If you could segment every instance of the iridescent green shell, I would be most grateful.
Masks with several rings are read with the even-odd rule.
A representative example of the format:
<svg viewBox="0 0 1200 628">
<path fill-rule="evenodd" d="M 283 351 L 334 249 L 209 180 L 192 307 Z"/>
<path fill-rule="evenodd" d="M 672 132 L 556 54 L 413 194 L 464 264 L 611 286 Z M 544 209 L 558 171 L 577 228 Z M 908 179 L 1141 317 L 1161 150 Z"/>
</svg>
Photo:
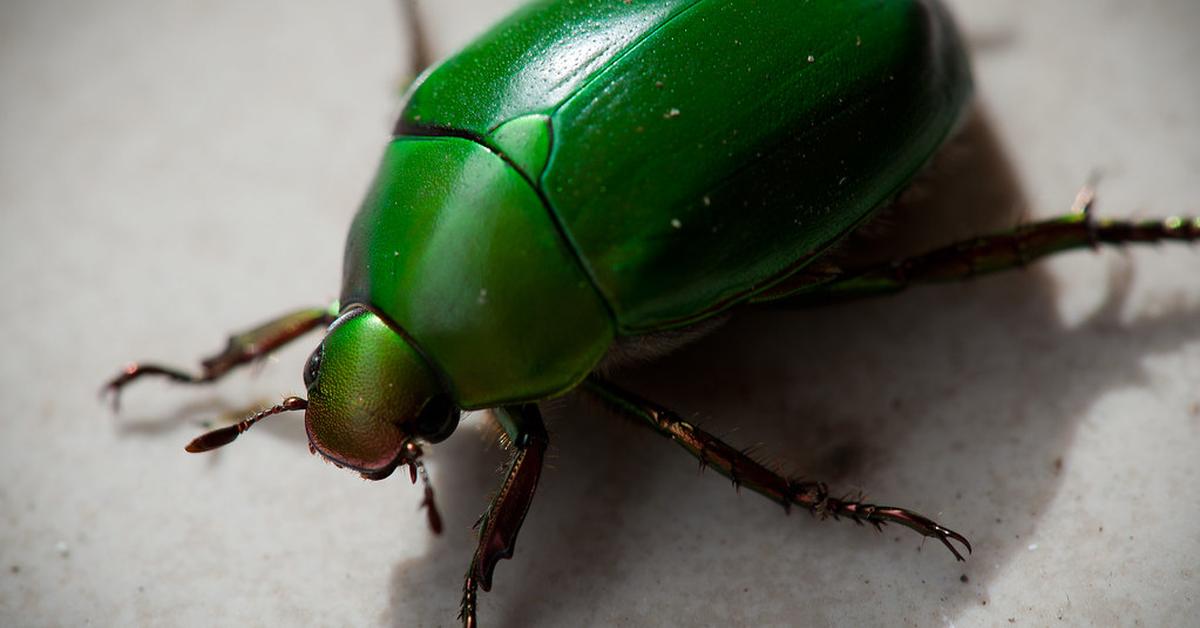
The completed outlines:
<svg viewBox="0 0 1200 628">
<path fill-rule="evenodd" d="M 819 256 L 911 181 L 955 127 L 971 94 L 970 71 L 960 39 L 943 6 L 932 0 L 755 0 L 561 0 L 533 3 L 431 71 L 411 91 L 377 179 L 351 230 L 347 250 L 343 301 L 368 304 L 394 322 L 444 376 L 464 408 L 546 398 L 569 390 L 593 369 L 617 335 L 636 335 L 695 323 L 748 299 Z"/>
</svg>

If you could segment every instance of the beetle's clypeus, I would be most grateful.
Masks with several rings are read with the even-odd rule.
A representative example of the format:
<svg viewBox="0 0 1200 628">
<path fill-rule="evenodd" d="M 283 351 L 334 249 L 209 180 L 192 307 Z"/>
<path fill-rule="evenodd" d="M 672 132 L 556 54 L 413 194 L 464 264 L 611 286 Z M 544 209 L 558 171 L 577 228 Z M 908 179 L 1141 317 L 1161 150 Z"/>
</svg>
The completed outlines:
<svg viewBox="0 0 1200 628">
<path fill-rule="evenodd" d="M 308 400 L 294 397 L 245 421 L 197 438 L 187 449 L 199 452 L 226 444 L 262 417 L 302 409 L 311 450 L 370 479 L 382 479 L 402 465 L 424 480 L 430 525 L 441 528 L 421 459 L 422 446 L 451 436 L 463 409 L 490 409 L 515 447 L 507 477 L 481 521 L 479 544 L 465 578 L 461 609 L 464 625 L 476 624 L 476 588 L 489 589 L 496 561 L 509 557 L 534 494 L 548 441 L 536 403 L 582 387 L 635 420 L 678 443 L 702 463 L 785 506 L 872 524 L 898 523 L 943 543 L 960 561 L 966 538 L 910 510 L 837 499 L 822 484 L 785 478 L 676 415 L 602 380 L 595 369 L 625 338 L 675 335 L 745 304 L 781 301 L 815 304 L 893 292 L 913 283 L 960 279 L 1018 266 L 1059 251 L 1099 245 L 1200 238 L 1200 219 L 1135 222 L 1093 220 L 1086 195 L 1071 214 L 881 265 L 851 268 L 833 266 L 827 253 L 909 183 L 959 123 L 971 95 L 971 79 L 962 41 L 945 9 L 935 0 L 761 0 L 753 3 L 718 0 L 556 0 L 529 5 L 423 76 L 411 89 L 373 184 L 353 221 L 347 242 L 340 306 L 300 310 L 238 335 L 196 375 L 157 365 L 131 364 L 105 387 L 115 397 L 132 380 L 151 373 L 187 383 L 210 382 L 321 325 L 329 329 L 303 370 Z"/>
</svg>

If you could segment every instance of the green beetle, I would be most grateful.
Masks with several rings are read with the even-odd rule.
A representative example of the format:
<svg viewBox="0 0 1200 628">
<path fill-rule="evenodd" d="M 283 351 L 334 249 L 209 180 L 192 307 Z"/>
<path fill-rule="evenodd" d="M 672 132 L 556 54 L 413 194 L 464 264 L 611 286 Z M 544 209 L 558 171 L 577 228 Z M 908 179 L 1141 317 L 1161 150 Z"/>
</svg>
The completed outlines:
<svg viewBox="0 0 1200 628">
<path fill-rule="evenodd" d="M 476 588 L 488 590 L 497 560 L 510 557 L 536 488 L 548 440 L 536 403 L 581 388 L 678 443 L 703 463 L 786 507 L 873 524 L 898 523 L 942 542 L 961 561 L 966 538 L 910 510 L 834 498 L 822 483 L 789 480 L 675 414 L 604 381 L 597 369 L 641 345 L 663 351 L 705 331 L 726 312 L 745 303 L 821 303 L 893 292 L 913 283 L 952 280 L 1013 267 L 1074 247 L 1200 237 L 1200 220 L 1093 221 L 1085 194 L 1072 214 L 889 263 L 858 268 L 834 267 L 827 253 L 909 184 L 961 121 L 972 93 L 969 63 L 953 22 L 937 0 L 720 1 L 716 0 L 553 0 L 529 5 L 420 78 L 411 90 L 373 183 L 349 231 L 340 304 L 297 311 L 236 336 L 196 374 L 150 364 L 131 364 L 105 387 L 113 395 L 142 375 L 160 375 L 185 383 L 208 383 L 319 326 L 329 329 L 303 370 L 308 399 L 293 397 L 240 423 L 196 438 L 188 451 L 203 451 L 226 444 L 266 415 L 303 409 L 311 450 L 370 479 L 383 479 L 402 465 L 424 480 L 430 525 L 442 528 L 421 459 L 423 446 L 451 436 L 463 410 L 491 409 L 515 448 L 508 475 L 481 521 L 479 545 L 466 575 L 462 604 L 463 624 L 476 624 Z"/>
</svg>

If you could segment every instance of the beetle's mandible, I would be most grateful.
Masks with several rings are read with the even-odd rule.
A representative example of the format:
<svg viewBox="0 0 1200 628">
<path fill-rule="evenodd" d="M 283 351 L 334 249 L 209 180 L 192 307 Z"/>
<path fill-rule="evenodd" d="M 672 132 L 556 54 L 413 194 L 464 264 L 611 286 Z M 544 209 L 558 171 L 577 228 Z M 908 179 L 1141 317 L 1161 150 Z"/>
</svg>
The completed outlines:
<svg viewBox="0 0 1200 628">
<path fill-rule="evenodd" d="M 235 336 L 195 374 L 154 364 L 132 363 L 104 388 L 116 399 L 124 385 L 146 374 L 194 384 L 211 382 L 320 326 L 327 331 L 302 371 L 308 399 L 293 397 L 236 425 L 204 434 L 187 447 L 200 452 L 227 444 L 263 417 L 302 409 L 311 450 L 370 479 L 383 479 L 402 466 L 423 482 L 430 526 L 442 528 L 422 459 L 423 448 L 452 436 L 463 410 L 490 409 L 515 449 L 506 477 L 480 522 L 478 546 L 465 577 L 461 606 L 463 625 L 476 626 L 477 589 L 489 590 L 496 562 L 510 556 L 537 486 L 549 440 L 537 403 L 581 388 L 621 413 L 677 443 L 707 466 L 784 506 L 875 526 L 896 523 L 939 541 L 960 561 L 971 548 L 965 537 L 911 510 L 834 497 L 823 483 L 787 478 L 669 411 L 605 381 L 597 368 L 635 340 L 673 339 L 747 304 L 800 302 L 812 305 L 892 293 L 912 284 L 956 280 L 1016 267 L 1057 252 L 1106 244 L 1198 239 L 1200 220 L 1104 221 L 1093 218 L 1087 189 L 1069 214 L 888 263 L 855 267 L 836 266 L 828 253 L 908 185 L 962 121 L 973 91 L 969 63 L 955 24 L 938 0 L 763 0 L 753 3 L 718 0 L 545 0 L 532 3 L 427 72 L 411 87 L 378 171 L 349 231 L 339 302 L 297 311 Z"/>
</svg>

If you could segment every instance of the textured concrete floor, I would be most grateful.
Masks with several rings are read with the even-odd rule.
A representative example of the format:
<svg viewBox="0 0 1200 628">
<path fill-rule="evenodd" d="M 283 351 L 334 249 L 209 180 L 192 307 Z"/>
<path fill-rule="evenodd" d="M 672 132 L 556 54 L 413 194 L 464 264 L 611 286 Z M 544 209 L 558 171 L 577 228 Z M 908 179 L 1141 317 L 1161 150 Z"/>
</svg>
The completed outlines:
<svg viewBox="0 0 1200 628">
<path fill-rule="evenodd" d="M 0 5 L 0 285 L 7 297 L 0 373 L 0 626 L 154 625 L 451 626 L 478 515 L 505 459 L 477 418 L 429 454 L 448 532 L 433 538 L 417 510 L 420 493 L 400 479 L 370 484 L 308 456 L 300 420 L 276 419 L 213 456 L 189 456 L 181 450 L 204 421 L 301 391 L 300 365 L 316 339 L 283 352 L 262 369 L 201 392 L 151 382 L 130 391 L 118 418 L 96 401 L 96 389 L 125 360 L 143 358 L 186 364 L 220 346 L 225 334 L 296 305 L 324 302 L 338 293 L 342 237 L 386 138 L 404 79 L 403 29 L 391 3 L 8 0 Z M 489 626 L 642 625 L 1190 625 L 1200 608 L 1200 249 L 1177 246 L 1127 252 L 1076 253 L 1019 273 L 816 312 L 771 312 L 746 315 L 666 361 L 622 374 L 624 382 L 741 443 L 798 472 L 933 515 L 972 538 L 977 552 L 963 565 L 906 530 L 871 531 L 792 515 L 748 493 L 740 496 L 673 448 L 575 399 L 550 404 L 554 456 L 514 559 L 498 566 L 496 588 L 482 599 L 482 617 Z M 952 1 L 973 46 L 985 118 L 915 201 L 953 210 L 938 237 L 973 236 L 972 217 L 1004 222 L 1018 209 L 1041 217 L 1065 210 L 1079 184 L 1095 171 L 1103 173 L 1101 213 L 1113 216 L 1200 212 L 1200 73 L 1200 5 L 1193 0 Z M 445 0 L 423 4 L 438 53 L 449 53 L 514 5 L 514 0 Z"/>
</svg>

